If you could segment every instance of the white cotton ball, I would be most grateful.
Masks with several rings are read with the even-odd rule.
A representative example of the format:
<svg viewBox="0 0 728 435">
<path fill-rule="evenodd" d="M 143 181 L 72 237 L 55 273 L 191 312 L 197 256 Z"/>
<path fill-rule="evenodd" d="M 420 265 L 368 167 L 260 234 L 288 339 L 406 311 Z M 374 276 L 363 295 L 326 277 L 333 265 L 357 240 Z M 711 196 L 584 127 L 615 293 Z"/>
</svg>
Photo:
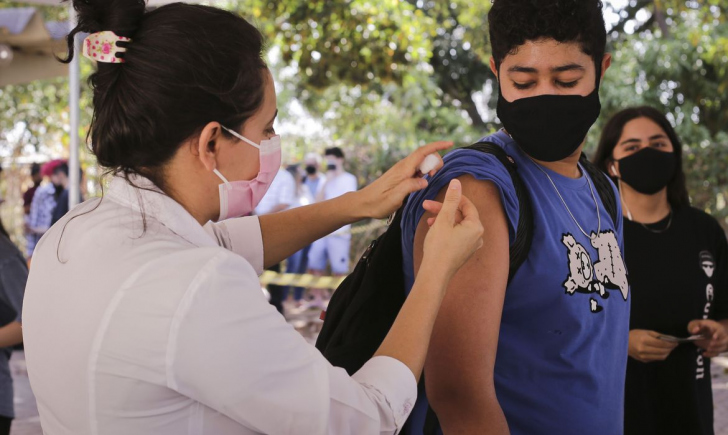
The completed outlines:
<svg viewBox="0 0 728 435">
<path fill-rule="evenodd" d="M 438 166 L 440 159 L 437 154 L 429 154 L 424 160 L 421 164 L 419 168 L 422 174 L 427 174 Z"/>
</svg>

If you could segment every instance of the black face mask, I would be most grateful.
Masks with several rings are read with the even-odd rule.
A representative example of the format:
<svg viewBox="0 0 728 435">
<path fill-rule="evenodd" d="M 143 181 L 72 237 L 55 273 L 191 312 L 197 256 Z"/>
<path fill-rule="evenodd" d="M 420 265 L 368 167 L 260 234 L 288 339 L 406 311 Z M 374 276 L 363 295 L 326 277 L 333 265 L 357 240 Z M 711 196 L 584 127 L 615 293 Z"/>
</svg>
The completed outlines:
<svg viewBox="0 0 728 435">
<path fill-rule="evenodd" d="M 329 171 L 336 171 L 337 169 L 337 165 L 335 164 L 328 164 L 327 169 Z"/>
<path fill-rule="evenodd" d="M 594 91 L 586 97 L 575 95 L 544 95 L 519 99 L 512 102 L 506 101 L 500 91 L 497 104 L 497 114 L 507 131 L 526 154 L 535 159 L 546 162 L 560 161 L 573 154 L 583 142 L 589 130 L 600 114 L 599 83 L 597 82 Z"/>
<path fill-rule="evenodd" d="M 308 175 L 312 175 L 316 174 L 317 170 L 318 169 L 314 166 L 308 165 L 310 166 L 306 166 L 306 172 Z"/>
<path fill-rule="evenodd" d="M 667 186 L 674 176 L 677 168 L 676 159 L 674 152 L 665 152 L 652 148 L 645 148 L 635 153 L 618 161 L 621 180 L 637 191 L 643 194 L 650 195 L 657 193 Z"/>
</svg>

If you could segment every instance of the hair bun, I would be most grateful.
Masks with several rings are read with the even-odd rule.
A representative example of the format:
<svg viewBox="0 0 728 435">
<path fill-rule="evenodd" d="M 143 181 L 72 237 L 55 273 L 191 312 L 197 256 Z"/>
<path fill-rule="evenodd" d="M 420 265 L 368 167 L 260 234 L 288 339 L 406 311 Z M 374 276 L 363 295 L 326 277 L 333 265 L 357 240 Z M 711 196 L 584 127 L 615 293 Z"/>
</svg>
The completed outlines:
<svg viewBox="0 0 728 435">
<path fill-rule="evenodd" d="M 78 19 L 76 30 L 83 32 L 93 33 L 107 30 L 114 31 L 117 35 L 131 37 L 137 28 L 144 14 L 146 6 L 146 0 L 73 0 L 72 4 L 77 13 Z"/>
</svg>

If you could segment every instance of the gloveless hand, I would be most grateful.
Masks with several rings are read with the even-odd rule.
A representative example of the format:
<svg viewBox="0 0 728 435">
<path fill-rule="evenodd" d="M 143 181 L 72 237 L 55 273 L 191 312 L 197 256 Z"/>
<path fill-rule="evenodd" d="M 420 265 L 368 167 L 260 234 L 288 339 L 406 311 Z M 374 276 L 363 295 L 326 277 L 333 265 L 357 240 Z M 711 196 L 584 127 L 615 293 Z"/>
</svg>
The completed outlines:
<svg viewBox="0 0 728 435">
<path fill-rule="evenodd" d="M 713 320 L 706 319 L 704 320 L 693 320 L 688 325 L 688 330 L 690 334 L 697 335 L 702 335 L 707 338 L 695 342 L 695 345 L 704 350 L 703 356 L 708 357 L 714 357 L 728 349 L 728 333 L 722 324 Z"/>
<path fill-rule="evenodd" d="M 670 342 L 657 338 L 660 334 L 654 331 L 634 329 L 629 332 L 628 355 L 638 361 L 646 363 L 665 360 L 678 344 L 674 342 Z"/>
<path fill-rule="evenodd" d="M 407 195 L 427 187 L 428 183 L 420 176 L 419 167 L 428 155 L 450 148 L 454 143 L 442 141 L 432 143 L 419 148 L 407 157 L 396 164 L 379 178 L 368 186 L 359 191 L 352 194 L 355 199 L 357 210 L 361 218 L 385 218 L 400 208 Z M 433 175 L 444 165 L 441 158 L 436 167 L 428 174 Z"/>
<path fill-rule="evenodd" d="M 424 242 L 422 263 L 420 270 L 436 271 L 449 278 L 462 267 L 483 244 L 482 238 L 484 230 L 476 207 L 469 199 L 462 194 L 462 187 L 459 180 L 453 179 L 448 187 L 444 201 L 438 208 L 438 213 L 428 232 Z"/>
</svg>

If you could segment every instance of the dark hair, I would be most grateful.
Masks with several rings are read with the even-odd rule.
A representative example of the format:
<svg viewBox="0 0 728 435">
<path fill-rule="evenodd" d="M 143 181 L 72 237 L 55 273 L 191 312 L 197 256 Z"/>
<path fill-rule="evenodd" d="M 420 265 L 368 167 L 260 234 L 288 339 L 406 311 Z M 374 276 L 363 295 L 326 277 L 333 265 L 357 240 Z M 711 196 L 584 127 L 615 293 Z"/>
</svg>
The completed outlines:
<svg viewBox="0 0 728 435">
<path fill-rule="evenodd" d="M 342 158 L 342 160 L 345 156 L 343 151 L 338 147 L 330 147 L 332 148 L 327 148 L 325 151 L 325 156 L 334 156 L 338 158 Z"/>
<path fill-rule="evenodd" d="M 64 173 L 67 177 L 69 174 L 69 168 L 67 164 L 65 163 L 61 163 L 53 170 L 53 174 Z"/>
<path fill-rule="evenodd" d="M 38 163 L 33 163 L 31 166 L 30 172 L 31 176 L 39 175 L 41 171 L 41 165 Z"/>
<path fill-rule="evenodd" d="M 135 173 L 148 177 L 162 189 L 163 178 L 160 170 L 172 157 L 182 143 L 198 134 L 210 122 L 217 121 L 229 128 L 238 129 L 257 111 L 263 101 L 266 64 L 262 58 L 263 38 L 260 32 L 241 17 L 214 7 L 177 3 L 170 4 L 151 11 L 145 11 L 145 0 L 73 0 L 73 5 L 78 14 L 78 24 L 68 36 L 69 56 L 64 61 L 69 62 L 73 57 L 73 40 L 76 33 L 108 31 L 133 39 L 128 43 L 118 43 L 128 51 L 119 54 L 126 63 L 98 63 L 98 69 L 89 80 L 94 92 L 94 113 L 90 130 L 91 148 L 101 166 L 125 176 Z"/>
<path fill-rule="evenodd" d="M 638 118 L 647 118 L 656 123 L 665 132 L 672 144 L 677 163 L 677 168 L 674 176 L 667 186 L 667 194 L 670 205 L 675 209 L 690 206 L 686 185 L 686 180 L 682 165 L 682 145 L 673 127 L 664 115 L 654 108 L 647 106 L 624 109 L 612 116 L 607 123 L 602 132 L 597 151 L 593 160 L 595 165 L 604 172 L 610 175 L 616 184 L 617 180 L 609 170 L 609 166 L 613 161 L 613 151 L 617 144 L 627 123 Z"/>
<path fill-rule="evenodd" d="M 518 47 L 529 41 L 548 38 L 561 42 L 577 42 L 581 44 L 582 51 L 593 57 L 598 73 L 601 69 L 601 64 L 606 48 L 606 32 L 604 19 L 602 13 L 602 2 L 598 0 L 494 0 L 488 15 L 490 41 L 493 57 L 498 68 L 507 55 L 514 54 Z"/>
</svg>

